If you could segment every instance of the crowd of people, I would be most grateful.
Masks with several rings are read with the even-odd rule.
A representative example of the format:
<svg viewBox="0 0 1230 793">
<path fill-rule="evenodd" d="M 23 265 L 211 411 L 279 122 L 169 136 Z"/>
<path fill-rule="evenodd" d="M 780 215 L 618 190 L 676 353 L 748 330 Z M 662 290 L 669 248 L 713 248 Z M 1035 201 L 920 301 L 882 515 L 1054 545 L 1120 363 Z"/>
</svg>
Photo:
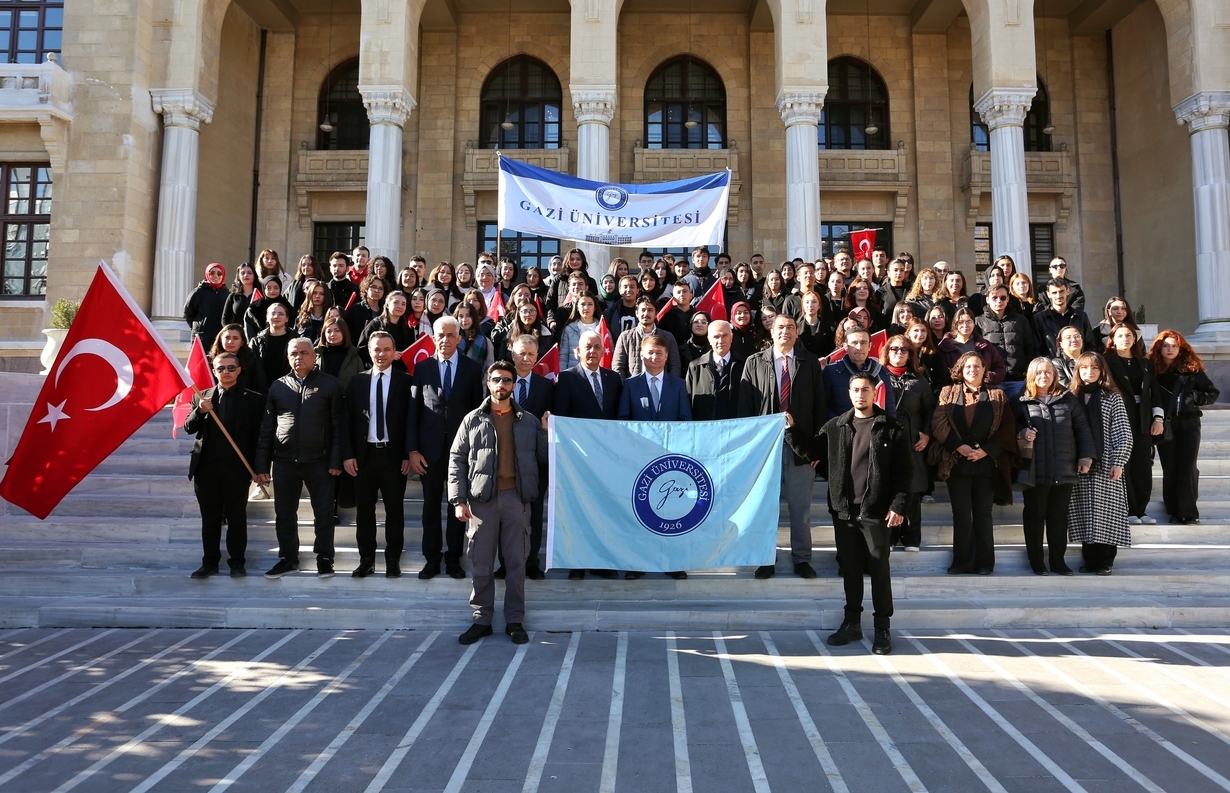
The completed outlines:
<svg viewBox="0 0 1230 793">
<path fill-rule="evenodd" d="M 1095 324 L 1062 256 L 1052 259 L 1043 290 L 1004 255 L 973 280 L 943 261 L 918 270 L 909 252 L 890 257 L 882 247 L 857 262 L 846 249 L 812 263 L 796 259 L 771 268 L 760 253 L 741 263 L 698 246 L 688 258 L 642 252 L 635 268 L 621 257 L 595 273 L 580 248 L 552 260 L 546 271 L 482 252 L 474 266 L 414 258 L 403 268 L 361 247 L 331 255 L 326 267 L 304 254 L 290 274 L 272 249 L 238 267 L 229 286 L 223 266 L 213 262 L 186 302 L 184 317 L 207 350 L 218 384 L 196 401 L 185 428 L 199 434 L 190 469 L 202 511 L 204 558 L 195 578 L 218 573 L 223 521 L 231 576 L 244 576 L 249 475 L 238 454 L 252 461 L 258 483 L 272 482 L 280 560 L 265 574 L 272 579 L 299 569 L 298 506 L 305 485 L 313 511 L 317 573 L 334 575 L 334 530 L 339 507 L 355 506 L 360 579 L 376 572 L 378 497 L 385 503 L 385 575 L 400 576 L 407 477 L 417 475 L 424 493 L 421 579 L 465 576 L 460 557 L 469 553 L 475 625 L 461 637 L 464 644 L 490 634 L 495 579 L 506 579 L 505 617 L 512 640 L 523 641 L 524 581 L 544 578 L 540 557 L 547 484 L 545 433 L 550 415 L 609 420 L 697 421 L 786 413 L 781 495 L 789 512 L 792 570 L 813 579 L 810 507 L 816 478 L 827 478 L 840 570 L 847 582 L 847 620 L 830 641 L 839 645 L 858 637 L 864 573 L 871 574 L 878 652 L 889 650 L 888 550 L 918 551 L 922 545 L 922 506 L 942 481 L 952 504 L 953 548 L 948 573 L 989 575 L 995 570 L 993 507 L 1022 492 L 1026 560 L 1035 574 L 1075 574 L 1065 559 L 1069 543 L 1080 543 L 1080 572 L 1110 575 L 1118 548 L 1131 545 L 1131 524 L 1149 523 L 1155 447 L 1163 469 L 1163 502 L 1170 523 L 1197 524 L 1201 408 L 1219 397 L 1198 356 L 1178 331 L 1163 330 L 1148 347 L 1126 299 L 1111 297 Z M 423 336 L 432 337 L 436 352 L 409 370 L 402 355 Z M 555 347 L 561 364 L 555 382 L 534 371 L 539 359 Z M 726 320 L 695 307 L 718 293 Z M 615 579 L 619 571 L 591 570 L 590 575 Z M 768 579 L 777 569 L 767 564 L 754 577 Z"/>
</svg>

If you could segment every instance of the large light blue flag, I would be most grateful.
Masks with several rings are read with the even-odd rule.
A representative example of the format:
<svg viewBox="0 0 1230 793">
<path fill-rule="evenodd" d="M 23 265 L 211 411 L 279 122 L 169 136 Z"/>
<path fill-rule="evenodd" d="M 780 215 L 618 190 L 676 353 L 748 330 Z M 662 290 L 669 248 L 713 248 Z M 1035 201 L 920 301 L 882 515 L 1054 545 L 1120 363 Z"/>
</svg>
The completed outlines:
<svg viewBox="0 0 1230 793">
<path fill-rule="evenodd" d="M 762 417 L 708 422 L 641 422 L 574 419 L 552 416 L 550 447 L 551 486 L 548 507 L 548 567 L 577 569 L 589 568 L 661 572 L 729 566 L 757 566 L 775 563 L 785 419 L 782 414 Z"/>
</svg>

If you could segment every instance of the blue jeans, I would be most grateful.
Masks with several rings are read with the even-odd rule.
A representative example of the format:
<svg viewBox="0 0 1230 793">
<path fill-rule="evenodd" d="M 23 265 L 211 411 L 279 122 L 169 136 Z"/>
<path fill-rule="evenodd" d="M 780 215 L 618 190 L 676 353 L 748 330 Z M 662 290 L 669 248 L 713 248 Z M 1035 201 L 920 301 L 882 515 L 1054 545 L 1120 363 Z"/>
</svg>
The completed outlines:
<svg viewBox="0 0 1230 793">
<path fill-rule="evenodd" d="M 1021 396 L 1024 391 L 1025 384 L 1023 380 L 1019 381 L 1014 381 L 1006 380 L 998 386 L 1004 393 L 1009 402 L 1014 402 Z"/>
</svg>

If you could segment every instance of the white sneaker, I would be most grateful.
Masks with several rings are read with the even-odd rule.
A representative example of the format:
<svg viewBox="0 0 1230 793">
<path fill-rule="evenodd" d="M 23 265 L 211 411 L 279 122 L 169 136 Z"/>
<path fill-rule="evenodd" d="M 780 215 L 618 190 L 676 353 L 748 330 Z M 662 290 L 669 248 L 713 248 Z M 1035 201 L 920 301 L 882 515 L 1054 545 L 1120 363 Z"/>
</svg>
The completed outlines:
<svg viewBox="0 0 1230 793">
<path fill-rule="evenodd" d="M 905 552 L 919 552 L 920 548 L 917 546 L 905 546 L 904 549 Z"/>
<path fill-rule="evenodd" d="M 1127 519 L 1128 524 L 1133 525 L 1138 525 L 1142 523 L 1141 518 L 1134 516 L 1129 515 Z"/>
<path fill-rule="evenodd" d="M 1149 525 L 1153 525 L 1157 523 L 1157 521 L 1154 517 L 1146 515 L 1141 517 L 1139 522 L 1143 524 Z"/>
</svg>

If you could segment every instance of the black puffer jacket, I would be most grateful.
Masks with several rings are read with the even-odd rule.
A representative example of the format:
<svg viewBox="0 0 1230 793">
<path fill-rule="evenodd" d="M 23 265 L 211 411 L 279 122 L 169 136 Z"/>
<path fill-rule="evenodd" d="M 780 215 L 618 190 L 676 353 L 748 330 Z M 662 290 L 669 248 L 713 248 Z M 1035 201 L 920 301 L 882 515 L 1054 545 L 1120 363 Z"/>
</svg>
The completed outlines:
<svg viewBox="0 0 1230 793">
<path fill-rule="evenodd" d="M 1036 355 L 1036 344 L 1033 326 L 1022 314 L 1008 310 L 1001 319 L 988 306 L 982 314 L 976 318 L 976 326 L 984 339 L 994 345 L 1002 356 L 1006 370 L 1006 380 L 1020 380 L 1024 378 L 1029 363 Z"/>
<path fill-rule="evenodd" d="M 231 294 L 225 286 L 215 288 L 203 279 L 189 296 L 185 304 L 183 316 L 193 333 L 201 338 L 202 344 L 207 351 L 211 347 L 221 329 L 223 313 L 227 300 Z"/>
<path fill-rule="evenodd" d="M 896 400 L 896 418 L 904 427 L 907 440 L 912 448 L 919 438 L 919 433 L 930 435 L 932 415 L 936 404 L 935 394 L 928 380 L 908 371 L 899 376 L 887 370 Z M 931 483 L 924 452 L 912 451 L 912 475 L 907 489 L 915 494 L 925 492 Z"/>
<path fill-rule="evenodd" d="M 1018 435 L 1031 428 L 1037 431 L 1033 447 L 1036 485 L 1076 484 L 1078 475 L 1077 466 L 1080 459 L 1091 461 L 1099 456 L 1085 409 L 1070 392 L 1065 391 L 1059 394 L 1030 397 L 1022 395 L 1014 406 Z"/>
<path fill-rule="evenodd" d="M 344 391 L 338 379 L 318 370 L 311 370 L 301 384 L 293 372 L 279 379 L 271 385 L 266 401 L 254 467 L 257 473 L 269 473 L 271 461 L 302 463 L 327 463 L 329 469 L 342 469 L 341 445 Z"/>
<path fill-rule="evenodd" d="M 877 407 L 873 421 L 867 490 L 858 515 L 854 501 L 850 469 L 853 452 L 854 429 L 852 423 L 855 412 L 851 410 L 827 422 L 818 433 L 820 443 L 827 446 L 827 453 L 820 455 L 819 466 L 828 478 L 828 498 L 830 511 L 842 520 L 851 521 L 863 516 L 883 520 L 890 509 L 899 514 L 905 515 L 909 499 L 907 484 L 911 478 L 912 444 L 908 441 L 904 427 Z"/>
</svg>

